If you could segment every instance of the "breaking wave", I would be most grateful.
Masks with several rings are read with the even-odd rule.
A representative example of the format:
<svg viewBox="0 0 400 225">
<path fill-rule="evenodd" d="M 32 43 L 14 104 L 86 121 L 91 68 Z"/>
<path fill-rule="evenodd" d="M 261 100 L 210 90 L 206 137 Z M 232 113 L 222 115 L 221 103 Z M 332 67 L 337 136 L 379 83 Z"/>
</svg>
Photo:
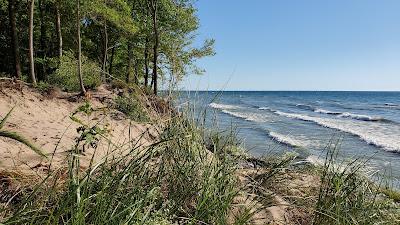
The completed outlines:
<svg viewBox="0 0 400 225">
<path fill-rule="evenodd" d="M 258 114 L 257 113 L 245 112 L 238 112 L 226 110 L 224 109 L 222 112 L 229 115 L 246 120 L 246 121 L 261 122 L 266 122 L 270 121 L 267 116 Z"/>
<path fill-rule="evenodd" d="M 216 109 L 226 110 L 233 109 L 238 109 L 241 107 L 239 106 L 234 105 L 222 104 L 214 103 L 210 103 L 209 106 Z"/>
<path fill-rule="evenodd" d="M 315 109 L 314 112 L 324 114 L 331 115 L 335 115 L 339 117 L 345 118 L 349 118 L 357 120 L 365 121 L 378 122 L 391 122 L 395 123 L 393 121 L 386 119 L 382 117 L 372 116 L 367 115 L 355 114 L 347 112 L 343 112 L 331 111 L 323 109 L 317 108 L 319 109 Z"/>
<path fill-rule="evenodd" d="M 316 108 L 310 105 L 304 104 L 296 104 L 296 107 L 303 109 L 314 111 L 315 109 Z"/>
<path fill-rule="evenodd" d="M 367 143 L 381 148 L 388 151 L 396 152 L 400 152 L 400 138 L 397 137 L 400 132 L 400 126 L 392 127 L 384 126 L 381 124 L 368 124 L 361 122 L 351 122 L 343 120 L 334 119 L 326 118 L 322 118 L 299 114 L 276 111 L 275 114 L 289 118 L 297 119 L 310 122 L 313 122 L 321 126 L 329 128 L 334 129 L 354 135 L 365 141 Z"/>
<path fill-rule="evenodd" d="M 339 115 L 343 113 L 339 112 L 336 112 L 323 109 L 318 109 L 320 108 L 316 109 L 315 108 L 314 112 L 323 114 L 334 115 Z"/>
<path fill-rule="evenodd" d="M 261 107 L 257 109 L 262 110 L 273 112 L 276 112 L 276 110 L 274 110 L 268 107 Z"/>
<path fill-rule="evenodd" d="M 292 138 L 287 135 L 280 134 L 280 133 L 270 131 L 268 135 L 275 141 L 279 143 L 287 145 L 293 147 L 301 147 L 302 145 L 302 143 Z"/>
<path fill-rule="evenodd" d="M 377 117 L 365 115 L 354 114 L 346 112 L 340 114 L 339 117 L 346 117 L 358 120 L 365 121 L 369 121 L 378 122 L 376 121 L 390 122 L 390 121 L 385 119 L 381 117 Z"/>
</svg>

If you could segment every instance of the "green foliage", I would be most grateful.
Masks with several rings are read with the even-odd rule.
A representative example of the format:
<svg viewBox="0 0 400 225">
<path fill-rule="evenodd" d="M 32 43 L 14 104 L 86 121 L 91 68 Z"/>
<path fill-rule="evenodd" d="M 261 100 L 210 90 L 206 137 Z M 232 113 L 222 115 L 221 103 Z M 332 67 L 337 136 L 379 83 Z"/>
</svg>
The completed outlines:
<svg viewBox="0 0 400 225">
<path fill-rule="evenodd" d="M 36 88 L 39 92 L 44 93 L 48 93 L 53 87 L 53 86 L 46 82 L 40 81 L 39 81 L 36 86 Z"/>
<path fill-rule="evenodd" d="M 91 0 L 85 2 L 88 14 L 97 19 L 96 17 L 100 17 L 104 20 L 109 22 L 113 24 L 120 29 L 120 31 L 130 34 L 134 34 L 137 30 L 131 15 L 131 9 L 127 1 L 123 0 L 112 0 L 114 1 L 106 0 L 107 1 L 101 0 Z"/>
<path fill-rule="evenodd" d="M 59 87 L 67 91 L 79 91 L 80 89 L 78 77 L 77 72 L 77 61 L 72 51 L 66 51 L 61 58 L 59 67 L 54 74 L 49 77 L 49 83 Z M 101 70 L 96 63 L 89 60 L 85 57 L 83 57 L 82 67 L 82 71 L 84 83 L 86 87 L 92 89 L 98 87 L 101 83 Z"/>
<path fill-rule="evenodd" d="M 196 66 L 196 61 L 203 57 L 214 55 L 214 40 L 205 40 L 203 45 L 195 46 L 200 21 L 196 14 L 197 10 L 194 1 L 182 0 L 87 0 L 81 2 L 80 10 L 82 55 L 84 55 L 83 72 L 84 85 L 91 89 L 101 82 L 100 73 L 104 79 L 110 75 L 125 81 L 129 73 L 129 80 L 138 84 L 143 83 L 146 69 L 150 72 L 156 66 L 164 84 L 173 87 L 186 76 L 190 74 L 202 74 L 205 70 Z M 64 0 L 38 0 L 34 12 L 34 48 L 36 75 L 39 81 L 49 82 L 68 91 L 79 91 L 75 75 L 77 75 L 74 57 L 77 50 L 77 2 Z M 8 14 L 8 1 L 0 0 L 0 24 L 4 25 L 5 29 L 0 29 L 0 74 L 14 75 L 15 66 L 13 56 Z M 17 31 L 19 39 L 22 79 L 26 81 L 29 70 L 27 55 L 22 53 L 24 49 L 28 49 L 28 31 L 29 17 L 26 8 L 26 2 L 16 1 Z M 158 31 L 159 46 L 155 54 L 153 48 L 156 39 L 153 27 L 152 4 L 157 5 L 156 20 Z M 153 65 L 154 54 L 158 55 L 157 65 Z M 60 15 L 60 27 L 55 23 Z M 64 52 L 63 57 L 59 57 L 60 52 Z M 99 67 L 103 70 L 101 74 Z"/>
<path fill-rule="evenodd" d="M 149 117 L 148 113 L 144 110 L 143 106 L 139 99 L 137 99 L 137 95 L 132 94 L 128 96 L 119 96 L 114 100 L 116 109 L 122 112 L 128 116 L 131 120 L 139 122 L 147 122 L 149 121 Z"/>
</svg>

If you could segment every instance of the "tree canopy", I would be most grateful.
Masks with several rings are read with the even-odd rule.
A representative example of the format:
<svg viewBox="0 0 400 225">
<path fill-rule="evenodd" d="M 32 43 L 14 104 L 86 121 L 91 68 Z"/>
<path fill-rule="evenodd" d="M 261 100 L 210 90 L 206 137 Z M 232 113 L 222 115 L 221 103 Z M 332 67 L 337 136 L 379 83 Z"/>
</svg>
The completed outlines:
<svg viewBox="0 0 400 225">
<path fill-rule="evenodd" d="M 87 81 L 101 76 L 102 82 L 113 82 L 117 80 L 136 84 L 157 94 L 158 78 L 163 82 L 179 82 L 185 76 L 189 74 L 201 74 L 204 70 L 196 66 L 197 59 L 214 54 L 213 46 L 215 40 L 204 40 L 204 44 L 199 47 L 194 47 L 199 26 L 199 19 L 196 14 L 197 10 L 193 1 L 189 0 L 34 0 L 27 1 L 6 0 L 0 0 L 0 76 L 7 76 L 30 81 L 47 82 L 56 84 L 67 90 L 72 90 L 80 85 L 69 86 L 71 82 L 64 85 L 61 81 L 68 76 L 76 76 L 68 81 L 79 82 L 78 75 L 82 75 L 81 71 L 85 71 L 82 80 Z M 92 84 L 83 82 L 86 87 L 91 88 Z M 68 53 L 67 57 L 63 57 L 63 52 Z M 70 73 L 76 69 L 77 73 Z"/>
</svg>

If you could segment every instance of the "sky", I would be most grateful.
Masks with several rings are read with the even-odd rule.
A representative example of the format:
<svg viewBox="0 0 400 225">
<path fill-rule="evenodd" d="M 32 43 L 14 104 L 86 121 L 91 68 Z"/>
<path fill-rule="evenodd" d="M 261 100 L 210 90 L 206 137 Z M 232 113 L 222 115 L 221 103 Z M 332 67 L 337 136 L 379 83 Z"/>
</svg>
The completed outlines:
<svg viewBox="0 0 400 225">
<path fill-rule="evenodd" d="M 183 83 L 183 89 L 193 90 L 332 90 L 377 91 L 400 91 L 400 0 L 199 0 L 196 4 L 201 25 L 198 34 L 196 46 L 208 37 L 216 40 L 215 49 L 217 55 L 199 60 L 198 65 L 206 70 L 205 75 L 189 75 Z"/>
</svg>

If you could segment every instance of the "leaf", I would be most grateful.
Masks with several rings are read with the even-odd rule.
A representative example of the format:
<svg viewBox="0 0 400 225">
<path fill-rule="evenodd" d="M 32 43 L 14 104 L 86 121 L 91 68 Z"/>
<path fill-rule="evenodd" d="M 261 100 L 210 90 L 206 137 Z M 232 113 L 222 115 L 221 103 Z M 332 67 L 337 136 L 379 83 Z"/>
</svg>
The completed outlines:
<svg viewBox="0 0 400 225">
<path fill-rule="evenodd" d="M 41 156 L 47 158 L 47 157 L 42 151 L 42 150 L 37 147 L 28 140 L 20 135 L 14 132 L 2 130 L 1 132 L 0 130 L 0 137 L 4 137 L 12 139 L 17 141 L 23 144 L 24 144 L 30 148 L 36 153 Z"/>
<path fill-rule="evenodd" d="M 1 121 L 0 124 L 0 129 L 2 129 L 5 124 L 6 121 L 11 114 L 15 107 L 15 105 L 7 114 Z"/>
</svg>

